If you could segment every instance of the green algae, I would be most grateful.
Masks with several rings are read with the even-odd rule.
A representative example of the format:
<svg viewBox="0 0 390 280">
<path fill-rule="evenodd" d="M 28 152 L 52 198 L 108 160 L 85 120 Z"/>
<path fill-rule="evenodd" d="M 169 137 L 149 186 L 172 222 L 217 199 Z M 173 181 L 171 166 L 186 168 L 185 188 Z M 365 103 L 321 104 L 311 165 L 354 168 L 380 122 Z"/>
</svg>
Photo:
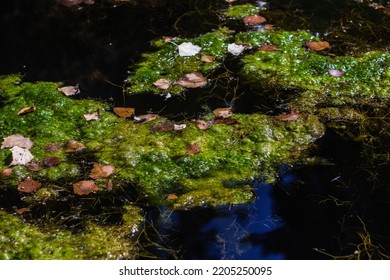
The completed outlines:
<svg viewBox="0 0 390 280">
<path fill-rule="evenodd" d="M 263 10 L 263 8 L 249 4 L 246 4 L 242 5 L 238 5 L 230 6 L 224 14 L 228 17 L 232 19 L 240 19 L 246 16 L 249 16 L 257 14 L 259 11 Z"/>
</svg>

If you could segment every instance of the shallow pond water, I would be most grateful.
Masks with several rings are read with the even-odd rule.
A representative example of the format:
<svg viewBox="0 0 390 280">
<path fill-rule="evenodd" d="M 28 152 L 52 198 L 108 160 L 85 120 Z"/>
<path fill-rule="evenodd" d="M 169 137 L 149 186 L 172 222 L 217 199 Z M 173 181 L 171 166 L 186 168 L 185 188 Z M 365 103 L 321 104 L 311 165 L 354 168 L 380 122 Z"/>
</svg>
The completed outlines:
<svg viewBox="0 0 390 280">
<path fill-rule="evenodd" d="M 318 148 L 313 153 L 324 158 L 324 164 L 311 166 L 281 166 L 279 180 L 274 186 L 258 182 L 254 184 L 256 199 L 249 205 L 204 208 L 173 212 L 167 209 L 150 209 L 148 216 L 151 224 L 149 237 L 158 246 L 148 246 L 147 251 L 159 258 L 204 259 L 289 259 L 370 258 L 387 258 L 390 248 L 390 227 L 387 221 L 390 214 L 389 167 L 386 161 L 377 166 L 361 156 L 365 151 L 360 143 L 346 139 L 330 129 L 318 143 Z M 283 93 L 279 100 L 266 100 L 263 95 L 253 94 L 250 88 L 236 80 L 222 81 L 213 95 L 199 102 L 198 95 L 189 95 L 184 98 L 166 100 L 158 96 L 127 96 L 123 94 L 123 84 L 133 64 L 140 60 L 141 54 L 153 50 L 149 41 L 164 36 L 194 37 L 220 26 L 219 15 L 213 11 L 228 7 L 224 1 L 133 1 L 126 2 L 98 1 L 92 5 L 66 7 L 54 1 L 9 0 L 0 2 L 0 23 L 3 37 L 0 55 L 0 75 L 23 73 L 25 81 L 62 81 L 67 84 L 80 84 L 82 98 L 94 98 L 106 100 L 114 106 L 132 105 L 139 113 L 156 112 L 174 118 L 187 118 L 198 114 L 213 104 L 220 106 L 232 105 L 241 113 L 258 112 L 276 114 L 284 100 Z M 265 13 L 272 23 L 284 30 L 307 30 L 324 38 L 336 46 L 331 50 L 336 54 L 357 54 L 372 50 L 390 51 L 389 16 L 380 10 L 369 8 L 367 1 L 348 1 L 271 0 L 266 2 L 267 9 Z M 0 209 L 10 209 L 19 203 L 17 194 L 3 191 L 0 195 Z M 237 86 L 238 91 L 248 93 L 238 99 L 223 95 L 223 91 Z M 261 1 L 241 1 L 259 5 Z M 242 28 L 230 22 L 230 28 Z M 232 71 L 238 66 L 226 64 Z M 390 5 L 385 1 L 377 1 L 383 5 Z"/>
</svg>

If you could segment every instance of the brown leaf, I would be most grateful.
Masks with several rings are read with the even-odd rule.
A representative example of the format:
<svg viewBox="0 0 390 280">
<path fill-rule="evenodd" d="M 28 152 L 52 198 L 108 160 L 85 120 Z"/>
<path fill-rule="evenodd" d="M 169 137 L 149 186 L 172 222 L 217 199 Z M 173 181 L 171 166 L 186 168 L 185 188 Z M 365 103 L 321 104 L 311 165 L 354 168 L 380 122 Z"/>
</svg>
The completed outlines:
<svg viewBox="0 0 390 280">
<path fill-rule="evenodd" d="M 232 125 L 239 124 L 239 121 L 232 119 L 226 118 L 228 119 L 217 119 L 213 122 L 216 124 L 221 124 Z"/>
<path fill-rule="evenodd" d="M 137 117 L 133 117 L 135 118 L 133 119 L 139 123 L 146 123 L 154 120 L 158 118 L 158 115 L 154 114 L 143 114 L 145 115 L 141 115 Z"/>
<path fill-rule="evenodd" d="M 90 177 L 93 179 L 102 179 L 107 178 L 112 174 L 115 172 L 115 167 L 111 165 L 105 165 L 97 163 L 95 163 L 94 162 L 93 167 L 89 176 Z"/>
<path fill-rule="evenodd" d="M 203 62 L 210 63 L 215 61 L 215 57 L 210 55 L 202 54 L 201 57 L 201 61 Z"/>
<path fill-rule="evenodd" d="M 94 181 L 90 180 L 84 180 L 73 184 L 73 190 L 75 194 L 80 195 L 87 195 L 93 192 L 100 190 L 98 186 L 96 185 Z"/>
<path fill-rule="evenodd" d="M 21 192 L 30 193 L 40 188 L 41 187 L 41 183 L 39 181 L 33 180 L 31 177 L 27 177 L 24 181 L 20 182 L 18 186 L 18 191 Z"/>
<path fill-rule="evenodd" d="M 283 114 L 276 116 L 275 117 L 276 120 L 281 121 L 287 122 L 288 121 L 296 121 L 294 120 L 298 119 L 299 115 L 294 113 L 290 113 L 288 114 Z"/>
<path fill-rule="evenodd" d="M 86 148 L 86 146 L 80 142 L 74 140 L 70 140 L 66 142 L 65 148 L 65 152 L 68 153 L 76 152 L 82 150 Z"/>
<path fill-rule="evenodd" d="M 117 107 L 113 108 L 114 113 L 118 116 L 122 118 L 128 118 L 132 117 L 135 113 L 135 109 L 130 107 Z"/>
<path fill-rule="evenodd" d="M 170 201 L 175 200 L 179 199 L 177 198 L 179 197 L 175 194 L 168 194 L 166 199 Z"/>
<path fill-rule="evenodd" d="M 99 120 L 100 118 L 99 110 L 97 110 L 91 113 L 87 114 L 85 114 L 83 115 L 87 122 L 88 121 L 95 120 Z"/>
<path fill-rule="evenodd" d="M 45 157 L 43 160 L 43 165 L 47 167 L 54 167 L 59 165 L 62 161 L 60 158 L 56 157 Z"/>
<path fill-rule="evenodd" d="M 69 96 L 75 95 L 79 93 L 80 93 L 79 85 L 78 84 L 74 86 L 66 86 L 58 88 L 58 90 L 64 94 L 64 95 Z"/>
<path fill-rule="evenodd" d="M 20 208 L 15 211 L 16 213 L 16 214 L 20 215 L 27 212 L 30 212 L 31 210 L 30 208 L 24 207 L 25 208 Z"/>
<path fill-rule="evenodd" d="M 198 129 L 202 130 L 206 130 L 210 128 L 213 124 L 213 122 L 212 121 L 208 121 L 200 119 L 199 119 L 195 121 L 195 125 L 199 128 Z"/>
<path fill-rule="evenodd" d="M 25 165 L 28 170 L 34 172 L 36 172 L 42 170 L 42 166 L 41 166 L 40 162 L 33 160 L 32 161 L 28 163 Z"/>
<path fill-rule="evenodd" d="M 0 173 L 0 178 L 4 178 L 10 176 L 12 173 L 13 169 L 11 168 L 7 168 L 3 169 Z"/>
<path fill-rule="evenodd" d="M 252 16 L 247 16 L 243 18 L 243 21 L 246 26 L 250 27 L 254 27 L 263 23 L 267 21 L 266 20 L 264 17 L 257 15 L 250 15 Z"/>
<path fill-rule="evenodd" d="M 330 46 L 330 44 L 328 42 L 324 41 L 309 41 L 305 43 L 306 47 L 314 51 L 321 51 L 329 48 Z"/>
<path fill-rule="evenodd" d="M 176 81 L 174 83 L 186 88 L 198 88 L 207 85 L 207 81 L 206 79 L 201 73 L 197 72 L 193 72 L 187 74 L 183 77 Z"/>
<path fill-rule="evenodd" d="M 218 108 L 213 111 L 213 113 L 216 118 L 230 118 L 233 114 L 232 109 L 231 107 L 227 107 L 225 108 Z"/>
<path fill-rule="evenodd" d="M 189 145 L 188 145 L 185 150 L 187 154 L 197 154 L 201 152 L 201 148 L 199 144 L 200 143 L 193 143 Z"/>
<path fill-rule="evenodd" d="M 278 47 L 274 45 L 268 44 L 262 44 L 259 46 L 259 50 L 266 51 L 277 51 L 278 49 Z"/>
<path fill-rule="evenodd" d="M 264 26 L 264 30 L 273 30 L 274 29 L 274 25 L 272 24 L 265 24 Z"/>
<path fill-rule="evenodd" d="M 30 107 L 25 107 L 20 110 L 17 114 L 18 115 L 24 115 L 35 111 L 36 110 L 35 106 L 28 106 Z"/>
<path fill-rule="evenodd" d="M 1 149 L 7 148 L 11 148 L 17 146 L 22 148 L 31 149 L 34 144 L 31 140 L 30 138 L 26 138 L 19 134 L 15 134 L 4 138 L 4 140 L 1 146 Z"/>
<path fill-rule="evenodd" d="M 49 152 L 54 152 L 58 151 L 61 147 L 61 145 L 60 144 L 56 142 L 51 142 L 53 143 L 47 143 L 44 147 L 45 150 Z"/>
<path fill-rule="evenodd" d="M 112 180 L 108 180 L 103 186 L 104 188 L 111 189 L 113 188 L 113 185 Z"/>
<path fill-rule="evenodd" d="M 168 43 L 176 40 L 177 38 L 178 37 L 173 37 L 165 36 L 162 38 L 165 43 Z"/>
<path fill-rule="evenodd" d="M 340 70 L 330 69 L 328 69 L 328 72 L 331 76 L 338 77 L 344 76 L 344 72 Z"/>
<path fill-rule="evenodd" d="M 168 89 L 171 83 L 169 80 L 161 78 L 161 79 L 156 80 L 153 84 L 158 88 L 161 89 L 165 90 Z"/>
<path fill-rule="evenodd" d="M 174 129 L 174 122 L 173 122 L 169 120 L 165 120 L 163 121 L 153 125 L 151 128 L 151 132 L 166 132 L 173 131 Z"/>
</svg>

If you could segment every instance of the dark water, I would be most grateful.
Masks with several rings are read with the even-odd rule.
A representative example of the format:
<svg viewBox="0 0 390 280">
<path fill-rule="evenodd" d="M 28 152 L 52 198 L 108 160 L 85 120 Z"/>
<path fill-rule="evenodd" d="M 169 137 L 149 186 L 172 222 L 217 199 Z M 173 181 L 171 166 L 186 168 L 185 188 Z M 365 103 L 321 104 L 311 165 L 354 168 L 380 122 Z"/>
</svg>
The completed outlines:
<svg viewBox="0 0 390 280">
<path fill-rule="evenodd" d="M 346 140 L 329 129 L 314 153 L 326 159 L 327 163 L 320 166 L 280 166 L 280 180 L 274 185 L 255 183 L 256 200 L 252 204 L 177 212 L 161 209 L 151 211 L 151 219 L 160 236 L 156 239 L 162 247 L 149 249 L 161 258 L 214 259 L 326 259 L 338 256 L 350 257 L 355 256 L 361 251 L 362 238 L 369 235 L 371 255 L 362 254 L 361 258 L 381 258 L 380 252 L 387 254 L 390 248 L 390 216 L 389 167 L 386 163 L 379 166 L 365 162 L 361 156 L 363 149 L 358 143 Z M 114 5 L 112 1 L 97 1 L 95 5 L 68 8 L 50 0 L 1 0 L 0 5 L 1 46 L 0 53 L 0 74 L 22 73 L 27 81 L 62 81 L 67 84 L 80 84 L 83 97 L 103 99 L 115 105 L 127 105 L 136 107 L 138 113 L 151 111 L 174 117 L 200 112 L 203 105 L 216 104 L 220 106 L 227 105 L 233 98 L 223 99 L 218 93 L 202 104 L 198 104 L 190 95 L 185 99 L 165 101 L 158 96 L 124 97 L 122 87 L 130 65 L 140 60 L 141 53 L 151 51 L 150 41 L 161 36 L 195 36 L 218 27 L 219 20 L 214 11 L 227 5 L 222 1 L 167 1 L 139 1 L 139 5 L 122 4 Z M 269 0 L 267 4 L 268 9 L 265 13 L 269 21 L 286 30 L 308 30 L 323 37 L 332 43 L 336 54 L 354 54 L 371 50 L 390 50 L 389 17 L 376 10 L 366 8 L 366 3 L 351 1 Z M 234 104 L 239 112 L 272 112 L 277 110 L 277 101 L 264 102 L 261 96 L 251 94 L 249 89 L 241 87 L 241 91 L 247 94 Z M 239 81 L 230 79 L 225 86 L 234 87 Z M 1 194 L 9 197 L 15 194 Z M 257 1 L 239 1 L 253 3 Z M 187 108 L 184 114 L 181 108 Z"/>
</svg>

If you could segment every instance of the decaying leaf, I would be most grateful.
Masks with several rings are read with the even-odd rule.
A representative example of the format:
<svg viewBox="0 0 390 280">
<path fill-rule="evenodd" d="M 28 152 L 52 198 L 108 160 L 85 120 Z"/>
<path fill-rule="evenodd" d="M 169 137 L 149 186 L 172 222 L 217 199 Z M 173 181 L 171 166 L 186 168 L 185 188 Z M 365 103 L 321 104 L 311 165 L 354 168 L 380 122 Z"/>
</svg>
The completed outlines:
<svg viewBox="0 0 390 280">
<path fill-rule="evenodd" d="M 43 160 L 43 165 L 47 167 L 54 167 L 59 165 L 62 161 L 60 158 L 56 157 L 45 157 Z"/>
<path fill-rule="evenodd" d="M 246 48 L 246 46 L 244 45 L 232 43 L 230 44 L 228 44 L 228 49 L 227 47 L 228 52 L 236 56 L 240 55 Z"/>
<path fill-rule="evenodd" d="M 122 118 L 129 118 L 135 115 L 135 109 L 130 107 L 114 107 L 113 110 L 116 115 Z"/>
<path fill-rule="evenodd" d="M 113 185 L 112 180 L 108 180 L 103 186 L 104 188 L 111 189 L 113 188 Z"/>
<path fill-rule="evenodd" d="M 166 132 L 173 131 L 174 129 L 174 122 L 173 122 L 169 120 L 164 120 L 164 121 L 154 124 L 151 128 L 151 132 Z"/>
<path fill-rule="evenodd" d="M 80 93 L 79 85 L 78 84 L 74 86 L 66 86 L 58 88 L 58 90 L 64 94 L 64 95 L 69 96 L 75 95 L 79 93 Z"/>
<path fill-rule="evenodd" d="M 17 114 L 18 115 L 24 115 L 35 111 L 36 110 L 35 106 L 28 106 L 30 107 L 25 107 L 20 110 Z"/>
<path fill-rule="evenodd" d="M 201 50 L 202 48 L 199 46 L 195 45 L 190 42 L 185 42 L 181 44 L 177 47 L 179 54 L 179 56 L 192 56 L 198 54 Z"/>
<path fill-rule="evenodd" d="M 254 27 L 259 25 L 267 21 L 266 20 L 264 17 L 257 15 L 250 15 L 252 16 L 247 16 L 243 18 L 243 21 L 246 26 L 250 27 Z"/>
<path fill-rule="evenodd" d="M 344 76 L 344 71 L 340 70 L 330 69 L 328 69 L 328 72 L 331 76 L 338 77 Z"/>
<path fill-rule="evenodd" d="M 97 163 L 94 163 L 93 165 L 93 169 L 92 169 L 90 174 L 89 177 L 93 179 L 102 179 L 107 178 L 112 174 L 115 172 L 115 167 L 111 165 L 105 165 Z"/>
<path fill-rule="evenodd" d="M 75 194 L 80 195 L 87 195 L 96 191 L 100 190 L 98 186 L 96 185 L 94 181 L 90 180 L 84 180 L 73 184 L 73 190 Z"/>
<path fill-rule="evenodd" d="M 215 57 L 210 55 L 202 54 L 201 57 L 201 61 L 203 62 L 210 63 L 215 61 Z"/>
<path fill-rule="evenodd" d="M 201 147 L 199 143 L 193 143 L 189 145 L 188 145 L 185 150 L 186 153 L 189 154 L 197 154 L 201 152 Z"/>
<path fill-rule="evenodd" d="M 177 200 L 178 198 L 179 197 L 175 194 L 168 194 L 167 196 L 167 200 L 172 201 L 173 200 Z"/>
<path fill-rule="evenodd" d="M 26 138 L 23 136 L 19 134 L 15 134 L 4 138 L 4 140 L 1 146 L 1 149 L 7 148 L 11 148 L 17 146 L 22 148 L 31 149 L 34 144 L 31 140 L 30 138 Z"/>
<path fill-rule="evenodd" d="M 219 118 L 217 120 L 216 118 L 214 122 L 215 124 L 219 124 L 232 125 L 239 124 L 239 121 L 232 119 L 227 118 L 223 119 Z"/>
<path fill-rule="evenodd" d="M 68 153 L 76 152 L 82 150 L 86 148 L 86 146 L 80 142 L 79 142 L 75 140 L 70 140 L 66 142 L 65 148 L 65 152 Z"/>
<path fill-rule="evenodd" d="M 37 172 L 41 170 L 42 170 L 43 167 L 42 166 L 40 162 L 35 160 L 32 160 L 32 161 L 26 164 L 25 165 L 28 170 L 33 172 Z"/>
<path fill-rule="evenodd" d="M 61 145 L 60 144 L 56 142 L 51 142 L 53 143 L 47 143 L 44 147 L 45 150 L 49 152 L 54 152 L 58 151 L 61 147 Z"/>
<path fill-rule="evenodd" d="M 174 124 L 174 130 L 177 131 L 182 130 L 186 128 L 186 124 L 178 124 L 180 125 Z"/>
<path fill-rule="evenodd" d="M 28 163 L 34 158 L 33 156 L 28 149 L 22 148 L 18 146 L 16 146 L 11 148 L 12 156 L 12 161 L 10 164 L 10 166 L 17 165 L 24 165 Z"/>
<path fill-rule="evenodd" d="M 0 178 L 4 178 L 10 176 L 12 173 L 13 169 L 11 168 L 6 168 L 0 172 Z"/>
<path fill-rule="evenodd" d="M 20 208 L 15 211 L 16 214 L 21 215 L 24 213 L 32 211 L 30 210 L 32 209 L 25 207 L 24 208 Z"/>
<path fill-rule="evenodd" d="M 218 108 L 213 111 L 214 116 L 217 118 L 224 118 L 222 119 L 230 118 L 233 114 L 232 109 L 231 107 L 227 107 L 225 108 Z"/>
<path fill-rule="evenodd" d="M 156 114 L 143 114 L 145 115 L 141 115 L 137 117 L 134 117 L 134 120 L 139 123 L 146 123 L 154 120 L 158 118 L 158 115 Z"/>
<path fill-rule="evenodd" d="M 262 44 L 259 46 L 259 50 L 266 51 L 277 51 L 278 49 L 278 47 L 274 45 L 268 44 Z"/>
<path fill-rule="evenodd" d="M 99 110 L 97 110 L 91 113 L 87 114 L 85 114 L 83 115 L 86 120 L 86 121 L 99 120 L 100 118 Z"/>
<path fill-rule="evenodd" d="M 210 128 L 213 124 L 213 122 L 212 121 L 208 121 L 200 119 L 199 119 L 195 121 L 195 125 L 199 128 L 198 129 L 202 130 L 206 130 Z"/>
<path fill-rule="evenodd" d="M 30 193 L 36 190 L 41 187 L 41 183 L 38 181 L 34 180 L 30 177 L 27 177 L 24 181 L 20 182 L 18 186 L 18 191 L 21 192 Z"/>
<path fill-rule="evenodd" d="M 283 121 L 285 122 L 290 121 L 294 121 L 298 119 L 299 117 L 299 115 L 295 113 L 291 113 L 287 114 L 281 114 L 277 116 L 275 116 L 275 119 L 279 121 Z"/>
<path fill-rule="evenodd" d="M 184 77 L 181 78 L 177 81 L 175 81 L 175 84 L 177 84 L 183 87 L 188 88 L 198 88 L 207 85 L 207 81 L 206 79 L 201 73 L 197 72 L 187 73 Z"/>
<path fill-rule="evenodd" d="M 309 41 L 305 43 L 306 47 L 314 51 L 321 51 L 329 48 L 330 46 L 330 44 L 328 42 L 324 41 Z"/>
<path fill-rule="evenodd" d="M 162 78 L 157 80 L 153 83 L 157 88 L 165 90 L 168 89 L 171 83 L 169 80 Z"/>
</svg>

